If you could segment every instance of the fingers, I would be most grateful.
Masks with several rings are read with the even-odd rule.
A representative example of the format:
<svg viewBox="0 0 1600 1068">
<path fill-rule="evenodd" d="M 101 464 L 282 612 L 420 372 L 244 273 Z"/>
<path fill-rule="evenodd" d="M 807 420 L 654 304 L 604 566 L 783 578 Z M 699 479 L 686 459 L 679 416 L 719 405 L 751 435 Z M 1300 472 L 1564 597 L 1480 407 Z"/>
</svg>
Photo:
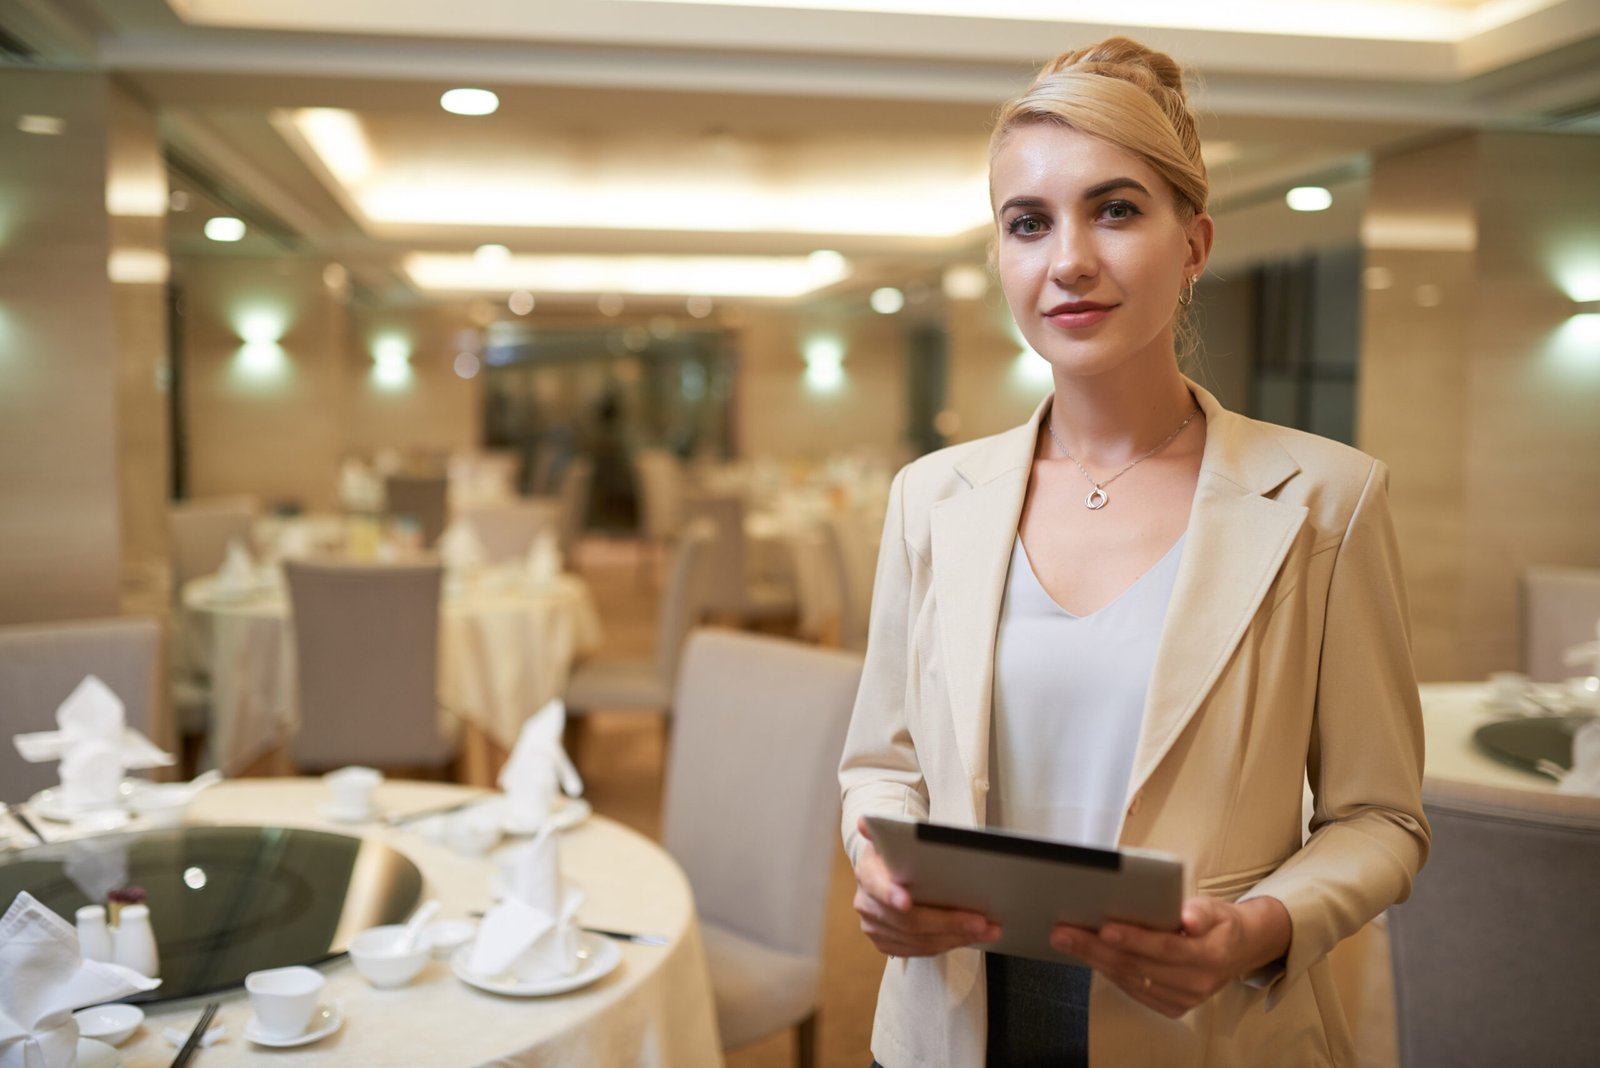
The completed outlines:
<svg viewBox="0 0 1600 1068">
<path fill-rule="evenodd" d="M 1210 997 L 1227 979 L 1198 958 L 1183 936 L 1145 930 L 1124 925 L 1107 925 L 1099 933 L 1063 925 L 1053 931 L 1050 944 L 1059 951 L 1075 956 L 1105 976 L 1135 1000 L 1175 1019 Z"/>
</svg>

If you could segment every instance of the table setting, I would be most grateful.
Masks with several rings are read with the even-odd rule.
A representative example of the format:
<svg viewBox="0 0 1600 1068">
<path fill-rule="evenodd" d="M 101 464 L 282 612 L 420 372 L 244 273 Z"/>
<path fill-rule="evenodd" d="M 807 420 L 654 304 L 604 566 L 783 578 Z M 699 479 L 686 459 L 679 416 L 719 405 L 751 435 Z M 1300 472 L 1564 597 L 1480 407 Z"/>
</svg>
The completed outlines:
<svg viewBox="0 0 1600 1068">
<path fill-rule="evenodd" d="M 84 994 L 63 979 L 52 979 L 47 1013 L 10 997 L 0 979 L 0 1017 L 23 1023 L 0 1033 L 0 1059 L 11 1030 L 21 1044 L 47 1033 L 50 1056 L 0 1065 L 167 1065 L 182 1046 L 197 1065 L 264 1064 L 299 1055 L 363 1064 L 720 1064 L 709 978 L 687 881 L 660 847 L 593 813 L 581 796 L 582 782 L 559 745 L 565 710 L 555 701 L 527 721 L 494 792 L 449 784 L 389 780 L 371 769 L 340 769 L 318 779 L 226 780 L 196 794 L 180 826 L 87 834 L 65 825 L 58 840 L 0 851 L 0 898 L 50 927 L 60 962 L 50 974 L 101 976 Z M 149 924 L 155 950 L 141 971 L 93 959 L 109 916 L 116 931 Z M 37 954 L 0 924 L 0 959 Z"/>
</svg>

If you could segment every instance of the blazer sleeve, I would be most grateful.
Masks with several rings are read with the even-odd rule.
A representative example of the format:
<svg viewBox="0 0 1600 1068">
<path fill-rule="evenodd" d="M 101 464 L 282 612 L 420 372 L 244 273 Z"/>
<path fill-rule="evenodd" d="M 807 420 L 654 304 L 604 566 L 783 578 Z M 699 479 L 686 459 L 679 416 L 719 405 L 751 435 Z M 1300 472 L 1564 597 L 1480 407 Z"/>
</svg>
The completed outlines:
<svg viewBox="0 0 1600 1068">
<path fill-rule="evenodd" d="M 1415 680 L 1398 548 L 1387 504 L 1387 469 L 1375 460 L 1350 519 L 1331 572 L 1307 768 L 1315 805 L 1306 844 L 1243 897 L 1273 896 L 1284 902 L 1293 923 L 1292 942 L 1280 976 L 1270 985 L 1269 1008 L 1293 979 L 1390 905 L 1404 900 L 1427 855 L 1431 837 L 1421 804 L 1424 740 L 1419 692 Z"/>
<path fill-rule="evenodd" d="M 863 674 L 848 731 L 839 774 L 842 791 L 842 827 L 845 849 L 854 865 L 863 842 L 856 825 L 861 815 L 872 814 L 924 819 L 929 811 L 927 792 L 907 715 L 907 701 L 913 699 L 911 680 L 917 678 L 913 642 L 914 617 L 927 591 L 929 576 L 926 562 L 907 542 L 905 516 L 906 470 L 899 472 L 891 486 L 874 585 Z"/>
</svg>

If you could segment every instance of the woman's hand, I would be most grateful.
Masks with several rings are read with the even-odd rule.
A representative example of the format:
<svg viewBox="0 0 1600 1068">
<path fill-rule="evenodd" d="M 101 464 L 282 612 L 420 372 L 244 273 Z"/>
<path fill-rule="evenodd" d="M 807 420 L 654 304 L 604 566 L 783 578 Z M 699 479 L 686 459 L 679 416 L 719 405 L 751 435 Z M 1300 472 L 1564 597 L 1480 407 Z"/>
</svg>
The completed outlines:
<svg viewBox="0 0 1600 1068">
<path fill-rule="evenodd" d="M 861 919 L 861 928 L 877 949 L 886 955 L 909 957 L 932 956 L 976 942 L 992 942 L 1000 938 L 1000 928 L 978 912 L 915 905 L 907 888 L 893 879 L 885 863 L 877 853 L 866 820 L 858 820 L 858 829 L 866 841 L 859 854 L 855 869 L 858 889 L 854 899 L 854 907 Z"/>
<path fill-rule="evenodd" d="M 1260 897 L 1236 904 L 1201 896 L 1188 899 L 1182 907 L 1182 933 L 1159 932 L 1127 924 L 1108 923 L 1097 932 L 1061 924 L 1052 931 L 1051 944 L 1056 950 L 1076 956 L 1110 979 L 1132 998 L 1169 1017 L 1178 1018 L 1205 1001 L 1229 982 L 1286 955 L 1291 941 L 1292 925 L 1287 909 L 1274 897 Z"/>
</svg>

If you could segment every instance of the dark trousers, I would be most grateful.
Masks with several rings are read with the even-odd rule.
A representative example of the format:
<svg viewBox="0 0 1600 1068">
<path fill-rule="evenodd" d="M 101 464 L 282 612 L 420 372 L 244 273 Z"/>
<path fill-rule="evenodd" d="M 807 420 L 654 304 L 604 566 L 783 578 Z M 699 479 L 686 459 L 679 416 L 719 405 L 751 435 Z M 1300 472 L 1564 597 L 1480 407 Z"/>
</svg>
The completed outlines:
<svg viewBox="0 0 1600 1068">
<path fill-rule="evenodd" d="M 1080 966 L 995 954 L 985 954 L 988 1009 L 986 1060 L 987 1068 L 1088 1068 L 1088 1016 L 1092 970 Z M 874 1060 L 872 1068 L 884 1068 Z"/>
</svg>

